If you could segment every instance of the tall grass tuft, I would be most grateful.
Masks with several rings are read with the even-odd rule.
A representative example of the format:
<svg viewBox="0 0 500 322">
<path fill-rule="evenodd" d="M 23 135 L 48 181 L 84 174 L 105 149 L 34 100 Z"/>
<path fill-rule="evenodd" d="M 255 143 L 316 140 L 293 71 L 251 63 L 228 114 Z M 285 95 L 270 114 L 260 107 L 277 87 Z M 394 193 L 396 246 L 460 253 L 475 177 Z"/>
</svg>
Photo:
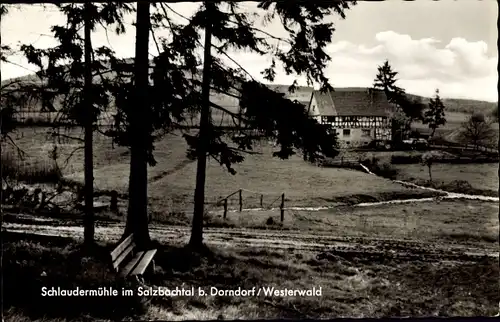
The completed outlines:
<svg viewBox="0 0 500 322">
<path fill-rule="evenodd" d="M 29 184 L 42 183 L 58 183 L 63 178 L 62 173 L 55 161 L 49 162 L 37 162 L 33 163 L 24 161 L 14 157 L 12 154 L 6 153 L 1 155 L 1 174 L 2 178 L 25 182 Z"/>
</svg>

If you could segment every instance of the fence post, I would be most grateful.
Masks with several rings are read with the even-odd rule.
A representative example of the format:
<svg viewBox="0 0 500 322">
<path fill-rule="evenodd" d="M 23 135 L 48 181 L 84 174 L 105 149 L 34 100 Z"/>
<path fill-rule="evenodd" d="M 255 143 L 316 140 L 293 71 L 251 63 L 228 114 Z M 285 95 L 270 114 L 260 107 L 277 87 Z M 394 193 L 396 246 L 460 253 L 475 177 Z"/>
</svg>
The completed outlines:
<svg viewBox="0 0 500 322">
<path fill-rule="evenodd" d="M 227 199 L 228 198 L 224 199 L 224 209 L 223 218 L 226 219 L 227 215 L 228 203 Z"/>
<path fill-rule="evenodd" d="M 260 199 L 260 207 L 263 208 L 263 194 L 261 194 Z"/>
<path fill-rule="evenodd" d="M 118 200 L 118 194 L 116 190 L 113 190 L 111 193 L 110 210 L 114 212 L 116 212 L 118 209 L 118 204 L 117 206 Z"/>
<path fill-rule="evenodd" d="M 242 189 L 240 189 L 239 192 L 239 211 L 241 212 L 243 207 L 242 194 Z"/>
<path fill-rule="evenodd" d="M 46 192 L 42 190 L 40 200 L 40 207 L 38 208 L 43 208 L 45 206 L 46 200 Z"/>
<path fill-rule="evenodd" d="M 280 208 L 280 217 L 282 224 L 284 220 L 284 212 L 285 194 L 283 193 L 281 197 L 282 197 Z"/>
<path fill-rule="evenodd" d="M 343 165 L 344 161 L 343 163 L 344 159 L 344 156 L 342 156 L 341 159 L 341 166 L 343 166 Z"/>
</svg>

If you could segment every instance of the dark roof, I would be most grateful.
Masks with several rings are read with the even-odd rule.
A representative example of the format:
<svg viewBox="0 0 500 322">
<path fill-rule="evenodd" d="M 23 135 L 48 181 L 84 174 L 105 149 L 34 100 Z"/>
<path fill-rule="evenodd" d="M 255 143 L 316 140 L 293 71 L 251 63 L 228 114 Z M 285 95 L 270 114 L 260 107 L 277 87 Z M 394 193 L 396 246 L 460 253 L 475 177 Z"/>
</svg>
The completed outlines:
<svg viewBox="0 0 500 322">
<path fill-rule="evenodd" d="M 286 95 L 284 96 L 292 101 L 296 100 L 300 103 L 304 104 L 307 108 L 311 97 L 312 92 L 314 91 L 314 87 L 301 86 L 297 86 L 294 92 L 289 92 L 290 85 L 283 85 L 269 84 L 265 85 L 272 90 Z"/>
<path fill-rule="evenodd" d="M 317 90 L 313 91 L 312 94 L 316 100 L 320 114 L 326 116 L 332 116 L 336 115 L 347 116 L 387 116 L 390 106 L 384 93 L 378 90 L 370 90 L 367 88 L 338 88 L 331 91 L 323 93 Z"/>
<path fill-rule="evenodd" d="M 312 101 L 313 96 L 315 99 L 317 104 L 317 108 L 319 112 L 319 114 L 324 116 L 328 116 L 339 115 L 336 111 L 335 105 L 333 99 L 333 98 L 329 92 L 322 93 L 321 91 L 316 90 L 312 92 L 311 101 Z"/>
</svg>

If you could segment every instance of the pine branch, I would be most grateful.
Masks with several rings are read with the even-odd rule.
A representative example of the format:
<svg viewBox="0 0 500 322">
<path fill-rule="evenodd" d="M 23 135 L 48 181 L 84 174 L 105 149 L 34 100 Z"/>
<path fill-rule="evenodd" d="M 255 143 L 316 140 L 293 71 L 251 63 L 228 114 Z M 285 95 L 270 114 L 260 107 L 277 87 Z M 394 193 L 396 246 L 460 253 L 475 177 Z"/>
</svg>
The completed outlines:
<svg viewBox="0 0 500 322">
<path fill-rule="evenodd" d="M 56 132 L 51 132 L 47 134 L 49 134 L 53 137 L 57 136 L 60 137 L 64 138 L 81 142 L 84 142 L 84 139 L 76 137 L 71 136 L 64 134 Z"/>
<path fill-rule="evenodd" d="M 210 102 L 210 106 L 221 111 L 222 111 L 227 114 L 233 117 L 234 118 L 238 118 L 240 117 L 239 114 L 232 112 L 223 107 L 212 102 Z"/>
<path fill-rule="evenodd" d="M 161 2 L 160 3 L 160 4 L 164 11 L 165 10 L 164 7 L 166 7 L 171 11 L 177 15 L 183 18 L 188 21 L 189 21 L 193 20 L 179 13 L 175 10 L 170 7 L 167 3 L 170 3 L 167 1 L 163 1 Z"/>
<path fill-rule="evenodd" d="M 161 52 L 159 45 L 157 41 L 156 36 L 154 30 L 152 26 L 150 26 L 150 31 L 152 35 L 152 38 L 155 44 L 156 48 L 158 52 L 159 55 Z"/>
<path fill-rule="evenodd" d="M 228 147 L 228 149 L 235 152 L 244 153 L 250 155 L 263 155 L 263 153 L 262 152 L 258 152 L 249 150 L 241 149 L 232 147 Z"/>
<path fill-rule="evenodd" d="M 4 138 L 7 138 L 9 143 L 16 149 L 17 153 L 18 154 L 21 161 L 24 160 L 24 156 L 26 155 L 25 151 L 20 148 L 14 141 L 10 135 L 6 134 L 5 133 Z"/>
<path fill-rule="evenodd" d="M 73 156 L 74 154 L 80 150 L 83 150 L 84 146 L 79 146 L 77 147 L 71 152 L 70 153 L 67 158 L 66 158 L 64 162 L 64 167 L 63 165 L 64 169 L 69 163 L 69 161 Z"/>
<path fill-rule="evenodd" d="M 224 50 L 222 47 L 212 44 L 212 47 L 216 49 L 217 49 L 217 51 L 223 55 L 231 61 L 236 65 L 246 74 L 253 80 L 255 80 L 255 78 L 242 66 L 228 54 Z"/>
</svg>

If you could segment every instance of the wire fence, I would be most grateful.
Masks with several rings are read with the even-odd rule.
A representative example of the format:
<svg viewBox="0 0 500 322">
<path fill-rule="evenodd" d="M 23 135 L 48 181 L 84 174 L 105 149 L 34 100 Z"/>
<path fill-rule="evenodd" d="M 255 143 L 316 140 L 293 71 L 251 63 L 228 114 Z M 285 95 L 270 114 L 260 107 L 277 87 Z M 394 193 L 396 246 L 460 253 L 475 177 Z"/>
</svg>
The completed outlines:
<svg viewBox="0 0 500 322">
<path fill-rule="evenodd" d="M 285 193 L 277 194 L 268 194 L 241 188 L 224 197 L 220 198 L 216 202 L 207 203 L 208 207 L 205 209 L 209 211 L 223 208 L 223 219 L 227 218 L 228 210 L 236 210 L 240 212 L 251 209 L 254 210 L 258 209 L 263 210 L 272 210 L 278 208 L 280 211 L 281 220 L 283 223 L 285 210 Z"/>
<path fill-rule="evenodd" d="M 26 110 L 21 110 L 14 114 L 14 119 L 19 123 L 28 125 L 45 124 L 67 123 L 70 124 L 70 121 L 62 118 L 61 112 L 43 112 Z M 114 122 L 114 113 L 110 112 L 104 112 L 99 115 L 97 121 L 97 125 L 112 125 Z"/>
</svg>

